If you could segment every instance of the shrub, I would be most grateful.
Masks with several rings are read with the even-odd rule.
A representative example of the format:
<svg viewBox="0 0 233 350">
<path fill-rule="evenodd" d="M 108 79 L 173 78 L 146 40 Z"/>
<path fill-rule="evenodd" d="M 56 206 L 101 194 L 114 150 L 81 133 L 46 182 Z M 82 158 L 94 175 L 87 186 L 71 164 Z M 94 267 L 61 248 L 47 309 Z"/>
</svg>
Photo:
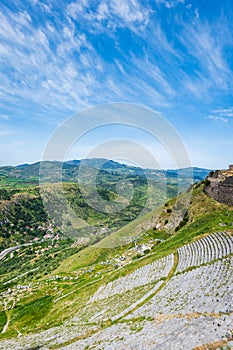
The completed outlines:
<svg viewBox="0 0 233 350">
<path fill-rule="evenodd" d="M 208 179 L 204 180 L 204 182 L 205 186 L 209 186 L 210 185 L 210 181 Z"/>
</svg>

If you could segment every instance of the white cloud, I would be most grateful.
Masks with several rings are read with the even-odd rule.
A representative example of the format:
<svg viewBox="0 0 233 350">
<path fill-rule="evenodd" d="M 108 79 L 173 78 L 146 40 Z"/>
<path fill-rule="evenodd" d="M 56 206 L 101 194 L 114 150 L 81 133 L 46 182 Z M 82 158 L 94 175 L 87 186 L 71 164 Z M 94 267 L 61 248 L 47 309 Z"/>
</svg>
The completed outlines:
<svg viewBox="0 0 233 350">
<path fill-rule="evenodd" d="M 206 118 L 210 120 L 225 122 L 226 124 L 228 121 L 228 119 L 217 115 L 210 115 Z"/>
<path fill-rule="evenodd" d="M 2 70 L 0 90 L 4 96 L 12 96 L 21 98 L 41 104 L 65 108 L 74 109 L 85 105 L 85 96 L 90 95 L 89 89 L 94 80 L 89 78 L 92 73 L 83 67 L 84 56 L 86 56 L 86 67 L 89 60 L 91 66 L 94 67 L 93 60 L 98 63 L 98 58 L 96 57 L 91 45 L 87 41 L 85 35 L 81 34 L 77 37 L 74 31 L 64 26 L 63 34 L 54 31 L 55 29 L 46 32 L 41 28 L 36 28 L 26 15 L 23 15 L 29 20 L 25 22 L 22 21 L 23 16 L 19 16 L 19 23 L 16 15 L 6 14 L 0 13 L 0 32 L 2 39 L 0 46 L 0 63 L 7 71 Z M 82 59 L 73 64 L 72 54 L 79 51 L 81 47 L 85 47 L 86 51 L 82 55 Z M 51 41 L 57 48 L 57 52 L 50 48 Z M 57 35 L 60 39 L 57 41 Z"/>
<path fill-rule="evenodd" d="M 213 98 L 209 95 L 208 91 L 211 87 L 211 81 L 207 78 L 204 77 L 201 73 L 202 72 L 196 72 L 196 76 L 193 77 L 189 75 L 182 72 L 181 71 L 181 76 L 180 81 L 181 79 L 181 83 L 184 87 L 184 90 L 186 90 L 191 93 L 192 96 L 199 99 L 203 99 L 204 96 L 206 102 L 211 100 Z"/>
<path fill-rule="evenodd" d="M 40 7 L 47 13 L 51 13 L 52 9 L 52 5 L 50 4 L 48 4 L 40 3 Z"/>
<path fill-rule="evenodd" d="M 219 121 L 227 123 L 231 117 L 232 119 L 233 117 L 233 107 L 229 107 L 231 108 L 225 108 L 213 110 L 212 113 L 206 118 L 212 120 Z"/>
<path fill-rule="evenodd" d="M 18 14 L 12 13 L 11 12 L 10 17 L 13 21 L 17 21 L 18 25 L 26 27 L 30 25 L 32 21 L 31 17 L 29 13 L 25 11 L 21 12 L 17 13 Z"/>
<path fill-rule="evenodd" d="M 113 14 L 114 14 L 118 16 L 126 23 L 130 23 L 134 22 L 143 23 L 147 22 L 148 18 L 148 10 L 145 10 L 147 9 L 141 7 L 139 3 L 135 0 L 120 0 L 122 1 L 116 0 L 112 0 L 110 4 L 111 9 Z"/>
<path fill-rule="evenodd" d="M 70 22 L 76 21 L 77 19 L 81 22 L 86 24 L 88 21 L 87 31 L 95 33 L 99 31 L 107 32 L 110 34 L 116 30 L 116 28 L 128 28 L 134 32 L 142 30 L 148 23 L 150 14 L 150 10 L 143 6 L 142 6 L 140 2 L 136 0 L 120 0 L 122 1 L 114 0 L 110 1 L 102 0 L 96 2 L 95 6 L 91 7 L 91 2 L 88 0 L 83 0 L 79 1 L 75 1 L 68 5 L 67 8 L 66 13 Z"/>
<path fill-rule="evenodd" d="M 30 15 L 21 11 L 19 17 L 9 11 L 0 14 L 0 34 L 4 40 L 0 41 L 0 63 L 4 68 L 1 75 L 0 93 L 5 97 L 1 100 L 0 106 L 6 105 L 6 101 L 23 100 L 40 105 L 45 109 L 65 109 L 73 112 L 90 104 L 117 101 L 123 101 L 138 102 L 138 94 L 145 96 L 144 100 L 151 104 L 166 105 L 167 103 L 158 88 L 143 81 L 148 73 L 145 69 L 142 76 L 133 57 L 126 57 L 127 65 L 132 65 L 135 69 L 130 72 L 124 64 L 119 62 L 106 62 L 94 48 L 87 35 L 82 29 L 77 30 L 75 18 L 86 18 L 85 29 L 94 24 L 88 20 L 95 15 L 85 8 L 89 5 L 89 0 L 70 3 L 67 7 L 66 16 L 57 27 L 49 22 L 42 26 L 35 25 Z M 121 27 L 128 27 L 135 31 L 135 40 L 137 40 L 138 29 L 140 25 L 144 26 L 148 19 L 149 11 L 135 0 L 123 0 L 120 4 L 116 0 L 109 3 L 102 1 L 98 7 L 99 21 L 103 21 L 106 16 L 115 25 Z M 151 75 L 155 85 L 159 85 L 164 91 L 168 92 L 170 88 L 164 76 L 157 66 L 152 64 L 148 69 L 152 69 Z M 107 35 L 114 35 L 107 31 Z M 39 2 L 34 5 L 39 7 Z M 138 85 L 138 91 L 134 87 Z M 138 63 L 143 65 L 143 61 Z"/>
<path fill-rule="evenodd" d="M 97 18 L 100 22 L 101 21 L 107 18 L 109 11 L 108 4 L 106 3 L 100 3 L 97 10 Z"/>
<path fill-rule="evenodd" d="M 178 5 L 177 4 L 181 3 L 185 3 L 185 0 L 155 0 L 156 4 L 161 5 L 161 4 L 165 6 L 165 7 L 169 9 L 174 7 Z"/>
<path fill-rule="evenodd" d="M 182 35 L 178 35 L 178 39 L 182 44 L 184 48 L 183 52 L 184 60 L 184 64 L 190 68 L 186 71 L 185 69 L 181 69 L 179 73 L 180 78 L 180 82 L 185 88 L 187 93 L 193 95 L 193 97 L 203 100 L 205 103 L 214 101 L 218 94 L 222 94 L 229 93 L 233 87 L 232 80 L 232 72 L 225 53 L 227 48 L 230 44 L 230 38 L 225 35 L 227 24 L 220 19 L 213 25 L 200 19 L 194 20 L 189 24 L 182 22 L 183 30 Z"/>
<path fill-rule="evenodd" d="M 165 51 L 167 55 L 170 55 L 175 56 L 178 58 L 180 58 L 180 56 L 176 50 L 173 47 L 171 42 L 169 42 L 166 36 L 159 23 L 155 23 L 157 24 L 153 27 L 155 28 L 149 28 L 149 33 L 147 33 L 148 36 L 150 32 L 150 34 L 152 43 L 151 47 L 152 45 L 156 45 L 157 49 L 159 49 Z"/>
<path fill-rule="evenodd" d="M 79 0 L 77 1 L 71 2 L 67 7 L 66 9 L 67 15 L 74 19 L 77 19 L 83 12 L 88 6 L 89 4 L 89 0 Z"/>
<path fill-rule="evenodd" d="M 200 76 L 204 78 L 204 79 L 208 78 L 212 86 L 217 86 L 222 88 L 220 89 L 227 89 L 229 81 L 229 77 L 231 73 L 228 65 L 224 57 L 224 49 L 222 45 L 221 37 L 214 34 L 213 29 L 206 25 L 198 25 L 200 26 L 194 25 L 186 25 L 185 28 L 184 36 L 180 39 L 186 47 L 188 49 L 188 53 L 194 57 L 198 61 L 199 65 L 199 72 L 201 72 Z"/>
<path fill-rule="evenodd" d="M 147 56 L 140 59 L 139 59 L 135 57 L 132 58 L 131 65 L 136 68 L 137 72 L 140 72 L 137 74 L 143 76 L 145 81 L 150 81 L 150 84 L 155 87 L 160 91 L 166 96 L 174 95 L 175 93 L 168 80 L 166 77 L 165 73 L 161 71 L 161 70 L 156 63 L 156 61 L 151 61 Z"/>
<path fill-rule="evenodd" d="M 23 11 L 13 14 L 10 10 L 0 13 L 0 63 L 3 67 L 0 78 L 0 92 L 2 96 L 0 106 L 12 101 L 16 104 L 21 100 L 31 102 L 40 105 L 45 109 L 64 110 L 72 112 L 91 104 L 118 101 L 147 104 L 151 106 L 166 106 L 170 104 L 169 98 L 174 98 L 179 92 L 179 83 L 198 97 L 203 98 L 203 91 L 215 86 L 227 87 L 230 75 L 229 68 L 224 58 L 221 40 L 214 36 L 210 28 L 199 23 L 197 29 L 190 24 L 185 26 L 186 31 L 184 36 L 183 43 L 192 57 L 200 65 L 192 75 L 184 72 L 182 65 L 185 59 L 182 52 L 175 49 L 175 40 L 171 41 L 162 28 L 155 13 L 142 2 L 135 0 L 113 0 L 109 2 L 105 0 L 97 0 L 95 8 L 91 0 L 78 0 L 66 5 L 63 16 L 57 16 L 57 23 L 53 22 L 48 19 L 40 24 L 33 22 L 33 14 Z M 131 30 L 130 37 L 132 44 L 138 47 L 140 52 L 136 54 L 130 52 L 130 41 L 128 50 L 123 51 L 116 28 Z M 111 59 L 105 59 L 105 55 L 99 49 L 98 44 L 105 45 L 105 39 L 112 46 L 107 54 L 112 55 Z M 39 1 L 35 1 L 36 10 L 42 12 Z M 183 1 L 166 1 L 173 5 Z M 96 40 L 91 41 L 94 35 Z M 97 35 L 103 35 L 103 39 Z"/>
<path fill-rule="evenodd" d="M 218 109 L 214 110 L 214 113 L 216 113 L 221 116 L 228 118 L 229 118 L 233 117 L 233 107 L 224 109 Z"/>
</svg>

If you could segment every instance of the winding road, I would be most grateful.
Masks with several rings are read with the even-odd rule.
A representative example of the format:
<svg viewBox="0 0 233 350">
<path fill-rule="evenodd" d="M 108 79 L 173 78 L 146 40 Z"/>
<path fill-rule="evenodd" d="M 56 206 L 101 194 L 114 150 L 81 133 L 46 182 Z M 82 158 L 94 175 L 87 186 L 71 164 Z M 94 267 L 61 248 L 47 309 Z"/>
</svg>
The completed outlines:
<svg viewBox="0 0 233 350">
<path fill-rule="evenodd" d="M 0 253 L 0 261 L 9 253 L 13 251 L 18 250 L 23 247 L 26 247 L 32 245 L 32 243 L 26 243 L 28 244 L 19 245 L 12 247 L 6 249 L 1 252 Z"/>
</svg>

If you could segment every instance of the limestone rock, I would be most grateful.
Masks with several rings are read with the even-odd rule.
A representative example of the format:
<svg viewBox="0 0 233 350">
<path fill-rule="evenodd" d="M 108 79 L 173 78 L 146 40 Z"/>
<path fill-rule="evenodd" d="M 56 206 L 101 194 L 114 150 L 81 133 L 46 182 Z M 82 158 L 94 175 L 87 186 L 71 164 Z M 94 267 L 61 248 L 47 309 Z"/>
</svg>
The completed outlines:
<svg viewBox="0 0 233 350">
<path fill-rule="evenodd" d="M 219 202 L 225 204 L 233 206 L 233 165 L 230 165 L 228 170 L 218 170 L 214 172 L 210 172 L 205 181 L 205 187 L 204 189 L 207 194 Z"/>
</svg>

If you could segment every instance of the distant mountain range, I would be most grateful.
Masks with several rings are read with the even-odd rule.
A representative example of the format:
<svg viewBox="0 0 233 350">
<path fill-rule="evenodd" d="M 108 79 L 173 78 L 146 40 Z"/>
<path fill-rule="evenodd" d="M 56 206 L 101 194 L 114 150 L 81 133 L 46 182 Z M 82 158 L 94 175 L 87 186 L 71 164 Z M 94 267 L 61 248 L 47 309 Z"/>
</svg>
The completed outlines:
<svg viewBox="0 0 233 350">
<path fill-rule="evenodd" d="M 98 169 L 103 173 L 124 176 L 140 176 L 156 180 L 161 180 L 162 178 L 171 179 L 175 179 L 179 177 L 183 179 L 192 178 L 194 182 L 202 180 L 208 175 L 211 169 L 209 169 L 194 167 L 179 169 L 170 169 L 166 170 L 142 168 L 131 166 L 110 160 L 99 158 L 92 158 L 94 159 L 71 160 L 63 162 L 57 161 L 48 161 L 38 162 L 31 164 L 23 164 L 16 166 L 4 166 L 0 167 L 0 179 L 7 177 L 14 178 L 19 180 L 38 181 L 41 167 L 44 175 L 46 173 L 48 181 L 56 181 L 58 175 L 60 175 L 60 171 L 62 168 L 62 180 L 68 182 L 77 180 L 78 172 L 81 165 L 86 168 L 91 168 Z"/>
</svg>

